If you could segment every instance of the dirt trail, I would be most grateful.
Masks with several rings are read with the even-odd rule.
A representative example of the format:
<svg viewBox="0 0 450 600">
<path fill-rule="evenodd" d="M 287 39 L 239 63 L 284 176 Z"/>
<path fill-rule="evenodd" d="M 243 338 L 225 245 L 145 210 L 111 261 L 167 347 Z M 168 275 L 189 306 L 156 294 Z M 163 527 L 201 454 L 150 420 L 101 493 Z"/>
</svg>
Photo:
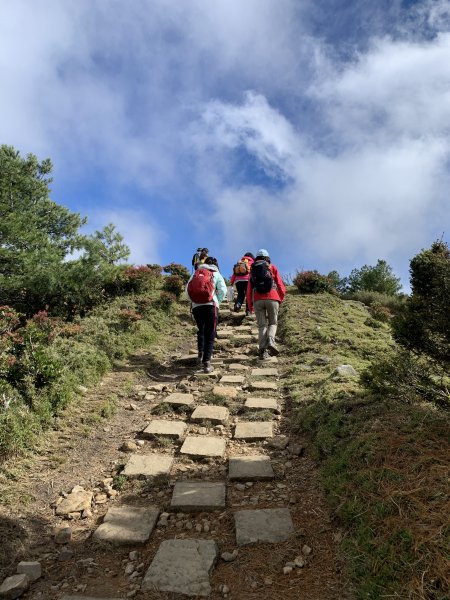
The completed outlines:
<svg viewBox="0 0 450 600">
<path fill-rule="evenodd" d="M 335 600 L 348 598 L 338 548 L 340 533 L 333 524 L 319 483 L 317 467 L 309 454 L 306 442 L 290 434 L 290 399 L 283 397 L 283 361 L 257 361 L 255 321 L 225 312 L 225 320 L 219 327 L 214 373 L 208 377 L 195 372 L 194 357 L 182 357 L 187 348 L 181 348 L 177 355 L 158 363 L 151 354 L 142 353 L 131 358 L 128 366 L 109 375 L 98 388 L 71 410 L 69 423 L 53 433 L 41 455 L 17 471 L 9 494 L 3 485 L 2 498 L 29 497 L 28 504 L 15 509 L 13 500 L 1 510 L 0 532 L 6 543 L 2 552 L 3 576 L 12 574 L 18 560 L 41 560 L 44 574 L 22 598 L 57 600 L 75 593 L 81 598 L 178 598 L 180 594 L 140 589 L 143 579 L 162 542 L 175 539 L 215 540 L 218 547 L 218 560 L 210 574 L 211 598 L 257 599 L 263 596 L 268 599 Z M 170 515 L 159 521 L 145 545 L 117 546 L 99 542 L 91 537 L 109 508 L 123 505 L 147 507 L 152 504 Z M 248 509 L 288 509 L 294 530 L 285 541 L 274 543 L 261 542 L 236 546 L 235 514 Z M 176 511 L 170 506 L 175 483 L 180 481 L 222 482 L 226 488 L 226 505 L 216 510 Z M 181 452 L 183 441 L 160 435 L 152 439 L 142 435 L 143 429 L 154 419 L 185 422 L 187 428 L 183 436 L 225 441 L 226 450 L 222 457 L 194 456 Z M 274 474 L 271 480 L 231 481 L 228 476 L 228 458 L 262 454 L 269 457 Z M 173 409 L 165 401 L 172 392 L 194 395 L 195 403 L 228 407 L 229 419 L 223 426 L 207 422 L 193 423 L 190 418 L 193 409 Z M 174 458 L 169 475 L 154 479 L 124 477 L 121 472 L 131 456 L 143 456 L 146 452 Z M 61 492 L 69 492 L 77 484 L 95 493 L 91 513 L 68 521 L 55 515 L 54 504 Z M 272 435 L 256 441 L 236 439 L 236 423 L 264 423 L 272 429 Z M 114 393 L 118 398 L 117 412 L 108 420 L 89 419 Z M 223 385 L 237 389 L 237 398 L 226 398 L 216 392 L 222 376 L 243 376 L 243 381 Z M 261 397 L 277 401 L 276 411 L 243 409 L 246 399 Z M 70 526 L 73 540 L 67 545 L 55 544 L 54 533 L 56 526 Z M 126 440 L 135 443 L 133 454 L 119 451 Z M 110 498 L 104 492 L 101 481 L 113 478 Z M 228 562 L 220 558 L 220 554 L 237 550 L 237 557 Z M 256 389 L 259 382 L 274 384 L 276 389 Z M 254 369 L 276 369 L 275 373 L 256 373 Z M 287 447 L 281 435 L 289 438 Z M 132 550 L 139 554 L 130 559 Z"/>
</svg>

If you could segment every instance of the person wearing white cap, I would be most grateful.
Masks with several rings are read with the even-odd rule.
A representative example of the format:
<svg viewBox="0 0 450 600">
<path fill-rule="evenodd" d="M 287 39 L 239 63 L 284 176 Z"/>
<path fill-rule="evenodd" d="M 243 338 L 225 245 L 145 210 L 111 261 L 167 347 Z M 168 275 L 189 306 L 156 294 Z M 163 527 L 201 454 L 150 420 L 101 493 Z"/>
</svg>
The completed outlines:
<svg viewBox="0 0 450 600">
<path fill-rule="evenodd" d="M 275 340 L 277 325 L 279 306 L 284 299 L 286 293 L 286 289 L 278 270 L 271 262 L 268 251 L 264 249 L 259 249 L 254 262 L 252 265 L 247 288 L 247 301 L 250 312 L 255 312 L 258 328 L 259 359 L 264 360 L 268 358 L 268 354 L 275 355 L 279 353 Z"/>
</svg>

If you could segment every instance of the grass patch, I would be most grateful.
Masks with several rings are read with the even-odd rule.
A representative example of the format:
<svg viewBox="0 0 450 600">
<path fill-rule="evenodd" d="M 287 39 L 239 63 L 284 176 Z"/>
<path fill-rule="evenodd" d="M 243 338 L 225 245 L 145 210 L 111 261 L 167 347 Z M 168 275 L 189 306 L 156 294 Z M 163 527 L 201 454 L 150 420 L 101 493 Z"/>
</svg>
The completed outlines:
<svg viewBox="0 0 450 600">
<path fill-rule="evenodd" d="M 327 295 L 303 296 L 288 294 L 280 315 L 280 329 L 290 356 L 290 368 L 286 384 L 293 409 L 292 427 L 310 436 L 315 456 L 320 463 L 322 480 L 329 503 L 347 532 L 342 541 L 342 548 L 347 558 L 347 570 L 356 587 L 356 598 L 374 600 L 387 598 L 449 600 L 450 578 L 448 567 L 450 544 L 448 474 L 450 466 L 449 414 L 420 396 L 406 404 L 404 395 L 391 386 L 389 395 L 369 392 L 361 386 L 359 378 L 337 378 L 332 375 L 338 364 L 350 364 L 361 374 L 383 357 L 394 355 L 395 347 L 387 324 L 380 322 L 376 329 L 367 323 L 368 313 L 365 305 Z M 321 366 L 313 364 L 318 355 L 329 357 L 331 363 Z"/>
</svg>

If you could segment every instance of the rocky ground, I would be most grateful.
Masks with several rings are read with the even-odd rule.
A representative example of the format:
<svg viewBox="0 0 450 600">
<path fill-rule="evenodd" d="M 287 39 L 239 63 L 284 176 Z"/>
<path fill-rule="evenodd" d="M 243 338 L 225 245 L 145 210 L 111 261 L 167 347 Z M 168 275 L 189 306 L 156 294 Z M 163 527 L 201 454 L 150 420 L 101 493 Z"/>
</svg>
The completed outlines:
<svg viewBox="0 0 450 600">
<path fill-rule="evenodd" d="M 316 466 L 304 441 L 290 434 L 290 399 L 283 394 L 284 363 L 282 346 L 280 357 L 261 362 L 257 358 L 255 320 L 226 312 L 219 327 L 213 374 L 205 375 L 195 369 L 195 338 L 187 349 L 180 339 L 179 352 L 158 362 L 150 352 L 135 356 L 126 367 L 109 375 L 98 389 L 83 400 L 101 404 L 112 394 L 117 395 L 117 412 L 106 422 L 90 423 L 89 429 L 80 427 L 84 414 L 73 412 L 73 425 L 58 432 L 40 456 L 22 469 L 11 489 L 22 498 L 29 495 L 28 506 L 10 499 L 2 511 L 2 538 L 7 540 L 3 552 L 4 576 L 12 576 L 20 560 L 41 565 L 22 564 L 13 580 L 4 581 L 0 597 L 54 600 L 76 600 L 177 598 L 181 595 L 241 599 L 264 598 L 275 599 L 335 600 L 349 597 L 337 548 L 342 534 L 333 525 L 321 490 Z"/>
</svg>

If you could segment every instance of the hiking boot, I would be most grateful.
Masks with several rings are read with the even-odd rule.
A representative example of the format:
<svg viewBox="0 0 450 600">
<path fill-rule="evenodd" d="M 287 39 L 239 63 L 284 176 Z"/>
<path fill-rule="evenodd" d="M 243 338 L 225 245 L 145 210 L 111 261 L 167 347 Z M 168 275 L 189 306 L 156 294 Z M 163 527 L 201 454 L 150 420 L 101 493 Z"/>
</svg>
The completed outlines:
<svg viewBox="0 0 450 600">
<path fill-rule="evenodd" d="M 251 315 L 250 311 L 248 310 L 247 309 L 245 314 L 247 317 Z"/>
<path fill-rule="evenodd" d="M 203 353 L 199 351 L 198 356 L 196 360 L 196 364 L 197 366 L 201 366 L 202 362 Z"/>
<path fill-rule="evenodd" d="M 261 349 L 263 350 L 259 350 L 259 357 L 258 355 L 259 360 L 267 360 L 269 357 L 267 349 Z"/>
<path fill-rule="evenodd" d="M 239 303 L 235 303 L 234 307 L 234 311 L 237 312 L 239 312 L 241 310 L 241 306 L 243 306 Z"/>
<path fill-rule="evenodd" d="M 204 373 L 210 373 L 214 371 L 214 367 L 212 366 L 210 361 L 207 361 L 203 363 L 203 369 Z"/>
<path fill-rule="evenodd" d="M 271 356 L 277 356 L 279 353 L 279 351 L 276 345 L 274 338 L 269 338 L 268 343 L 268 351 Z"/>
</svg>

